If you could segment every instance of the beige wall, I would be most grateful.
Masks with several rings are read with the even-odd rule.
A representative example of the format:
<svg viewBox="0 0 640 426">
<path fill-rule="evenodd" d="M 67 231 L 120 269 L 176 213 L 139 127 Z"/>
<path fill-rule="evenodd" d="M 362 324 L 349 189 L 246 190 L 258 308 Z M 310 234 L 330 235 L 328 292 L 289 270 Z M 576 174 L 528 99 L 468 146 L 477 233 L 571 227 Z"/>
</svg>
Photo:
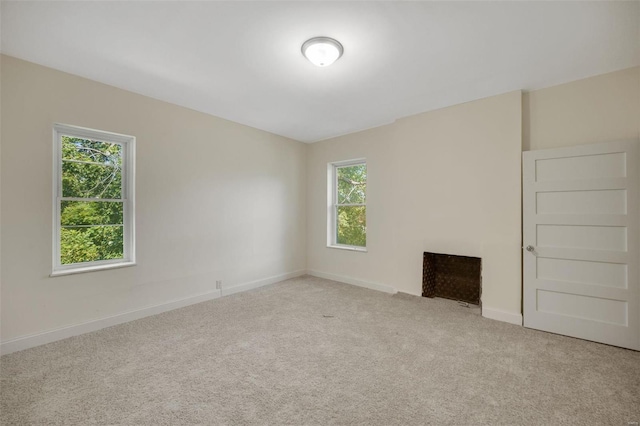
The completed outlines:
<svg viewBox="0 0 640 426">
<path fill-rule="evenodd" d="M 585 144 L 624 139 L 638 139 L 640 135 L 640 67 L 635 67 L 526 93 L 523 97 L 523 150 L 532 150 Z"/>
<path fill-rule="evenodd" d="M 308 269 L 322 273 L 356 279 L 367 283 L 382 284 L 416 295 L 421 293 L 422 253 L 428 251 L 481 257 L 483 261 L 483 306 L 487 312 L 507 313 L 516 323 L 521 311 L 521 267 L 520 262 L 521 226 L 520 192 L 521 118 L 522 94 L 518 91 L 402 119 L 390 125 L 313 144 L 308 151 L 308 249 Z M 368 253 L 351 252 L 326 247 L 326 184 L 327 162 L 365 157 L 368 165 L 368 202 L 367 207 Z"/>
<path fill-rule="evenodd" d="M 9 57 L 3 56 L 1 63 L 2 100 L 1 167 L 2 198 L 1 225 L 2 341 L 208 292 L 215 289 L 215 280 L 223 280 L 226 287 L 305 269 L 305 220 L 306 145 L 261 131 Z M 52 259 L 52 125 L 57 122 L 133 135 L 137 138 L 136 214 L 137 266 L 113 270 L 50 278 Z"/>
<path fill-rule="evenodd" d="M 640 137 L 640 67 L 629 69 L 524 94 L 514 92 L 401 119 L 396 123 L 306 146 L 285 138 L 1 55 L 2 117 L 0 160 L 1 203 L 1 336 L 3 341 L 212 291 L 216 279 L 224 279 L 225 287 L 305 269 L 364 285 L 387 286 L 412 294 L 420 294 L 422 251 L 433 251 L 483 257 L 483 306 L 490 316 L 516 322 L 521 310 L 520 151 Z M 51 227 L 52 125 L 55 121 L 137 136 L 137 267 L 51 278 Z M 368 253 L 349 252 L 326 247 L 326 163 L 360 157 L 367 158 L 369 169 L 368 218 Z"/>
<path fill-rule="evenodd" d="M 402 119 L 393 124 L 313 144 L 308 151 L 308 269 L 338 279 L 343 278 L 363 284 L 386 285 L 411 294 L 419 294 L 421 290 L 421 253 L 431 251 L 483 257 L 483 306 L 491 317 L 513 321 L 521 312 L 521 156 L 521 150 L 550 148 L 640 137 L 640 67 L 636 67 L 527 93 L 515 92 Z M 348 252 L 326 247 L 326 164 L 330 162 L 366 156 L 369 167 L 368 206 L 368 253 Z"/>
</svg>

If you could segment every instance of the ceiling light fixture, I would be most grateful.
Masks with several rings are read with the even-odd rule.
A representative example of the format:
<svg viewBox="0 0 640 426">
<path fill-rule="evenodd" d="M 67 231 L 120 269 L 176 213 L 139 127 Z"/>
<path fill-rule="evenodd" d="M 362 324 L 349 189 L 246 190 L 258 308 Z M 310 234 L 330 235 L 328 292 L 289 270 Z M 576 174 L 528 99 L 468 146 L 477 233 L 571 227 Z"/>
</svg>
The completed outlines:
<svg viewBox="0 0 640 426">
<path fill-rule="evenodd" d="M 306 41 L 302 46 L 302 54 L 313 64 L 320 67 L 325 67 L 332 64 L 343 55 L 343 47 L 337 40 L 327 37 L 316 37 Z"/>
</svg>

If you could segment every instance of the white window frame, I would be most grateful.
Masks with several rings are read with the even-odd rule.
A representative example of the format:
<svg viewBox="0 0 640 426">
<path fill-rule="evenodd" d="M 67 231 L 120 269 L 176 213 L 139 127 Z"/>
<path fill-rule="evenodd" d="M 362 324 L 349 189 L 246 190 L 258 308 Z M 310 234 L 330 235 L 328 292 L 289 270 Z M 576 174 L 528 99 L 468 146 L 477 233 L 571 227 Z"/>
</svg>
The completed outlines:
<svg viewBox="0 0 640 426">
<path fill-rule="evenodd" d="M 368 179 L 368 167 L 366 158 L 359 158 L 350 160 L 333 162 L 328 163 L 327 168 L 327 247 L 360 252 L 367 252 L 367 247 L 339 244 L 337 242 L 337 215 L 338 201 L 337 199 L 338 193 L 337 169 L 341 168 L 364 164 L 367 168 L 367 181 Z M 361 204 L 347 204 L 348 205 L 364 205 L 366 210 L 368 195 L 365 195 L 365 203 Z"/>
<path fill-rule="evenodd" d="M 53 196 L 53 264 L 51 276 L 55 276 L 87 272 L 130 266 L 135 266 L 135 137 L 127 135 L 56 123 L 53 130 L 54 148 L 53 159 L 54 163 Z M 62 197 L 62 136 L 68 136 L 122 145 L 122 179 L 121 198 L 116 201 L 123 202 L 123 258 L 85 262 L 70 264 L 62 264 L 60 251 L 61 233 L 61 202 L 65 200 L 78 201 L 89 201 L 93 199 Z"/>
</svg>

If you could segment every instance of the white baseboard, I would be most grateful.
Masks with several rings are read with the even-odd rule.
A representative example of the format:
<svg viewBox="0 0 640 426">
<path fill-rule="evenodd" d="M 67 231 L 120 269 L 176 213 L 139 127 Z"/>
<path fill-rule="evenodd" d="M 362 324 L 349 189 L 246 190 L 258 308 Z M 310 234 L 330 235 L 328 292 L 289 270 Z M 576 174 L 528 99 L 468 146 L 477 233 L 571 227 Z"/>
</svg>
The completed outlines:
<svg viewBox="0 0 640 426">
<path fill-rule="evenodd" d="M 483 305 L 482 308 L 482 315 L 483 317 L 491 319 L 509 323 L 522 326 L 523 322 L 522 314 L 518 313 L 510 312 L 498 309 L 493 308 L 489 308 Z"/>
<path fill-rule="evenodd" d="M 139 309 L 134 310 L 86 322 L 43 332 L 11 339 L 0 343 L 0 354 L 6 354 L 53 342 L 59 340 L 78 335 L 99 330 L 108 327 L 128 322 L 175 309 L 221 297 L 220 289 L 209 292 Z"/>
<path fill-rule="evenodd" d="M 0 343 L 0 354 L 7 354 L 79 335 L 150 316 L 210 300 L 235 293 L 263 286 L 306 274 L 305 269 L 289 273 L 254 281 L 220 290 L 215 290 L 197 295 L 175 300 L 168 302 L 122 313 L 107 317 L 43 332 L 11 339 Z"/>
<path fill-rule="evenodd" d="M 246 291 L 268 285 L 285 280 L 298 277 L 306 274 L 308 272 L 305 270 L 300 270 L 288 273 L 270 277 L 250 282 L 228 287 L 222 287 L 222 296 L 225 296 L 240 292 Z"/>
<path fill-rule="evenodd" d="M 372 282 L 365 281 L 349 277 L 332 274 L 313 270 L 307 270 L 307 274 L 317 277 L 340 282 L 348 284 L 388 293 L 393 294 L 397 293 L 397 289 L 391 286 L 384 284 Z"/>
<path fill-rule="evenodd" d="M 408 291 L 404 290 L 406 291 L 397 291 L 398 293 L 406 295 L 419 297 L 423 297 L 421 292 L 416 292 Z"/>
</svg>

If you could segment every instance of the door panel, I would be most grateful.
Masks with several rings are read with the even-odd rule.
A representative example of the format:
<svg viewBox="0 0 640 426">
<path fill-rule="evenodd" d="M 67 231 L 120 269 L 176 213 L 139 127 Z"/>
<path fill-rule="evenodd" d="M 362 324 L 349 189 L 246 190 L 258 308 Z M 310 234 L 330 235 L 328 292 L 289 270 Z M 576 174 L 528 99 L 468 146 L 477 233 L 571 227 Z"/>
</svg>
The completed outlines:
<svg viewBox="0 0 640 426">
<path fill-rule="evenodd" d="M 609 250 L 626 251 L 627 247 L 627 228 L 622 226 L 599 226 L 538 224 L 536 228 L 536 238 L 538 247 L 551 247 L 574 248 L 591 249 L 595 250 L 600 249 Z"/>
<path fill-rule="evenodd" d="M 597 215 L 605 214 L 626 215 L 626 201 L 627 197 L 626 190 L 584 190 L 580 191 L 571 191 L 537 192 L 536 206 L 538 214 L 574 214 Z"/>
<path fill-rule="evenodd" d="M 601 153 L 590 155 L 586 154 L 553 158 L 544 158 L 536 160 L 535 164 L 536 176 L 536 182 L 553 181 L 580 180 L 605 178 L 626 177 L 626 153 Z"/>
<path fill-rule="evenodd" d="M 537 289 L 537 311 L 572 317 L 614 324 L 627 325 L 627 302 L 597 297 L 587 296 L 561 292 Z"/>
<path fill-rule="evenodd" d="M 626 289 L 628 285 L 627 278 L 627 265 L 618 263 L 601 262 L 545 258 L 538 257 L 536 260 L 536 279 L 542 280 L 575 283 L 580 284 L 589 284 Z"/>
<path fill-rule="evenodd" d="M 525 249 L 523 253 L 524 273 L 524 326 L 633 349 L 640 350 L 640 285 L 639 264 L 640 258 L 639 157 L 638 141 L 624 141 L 557 149 L 523 152 L 523 236 Z"/>
</svg>

